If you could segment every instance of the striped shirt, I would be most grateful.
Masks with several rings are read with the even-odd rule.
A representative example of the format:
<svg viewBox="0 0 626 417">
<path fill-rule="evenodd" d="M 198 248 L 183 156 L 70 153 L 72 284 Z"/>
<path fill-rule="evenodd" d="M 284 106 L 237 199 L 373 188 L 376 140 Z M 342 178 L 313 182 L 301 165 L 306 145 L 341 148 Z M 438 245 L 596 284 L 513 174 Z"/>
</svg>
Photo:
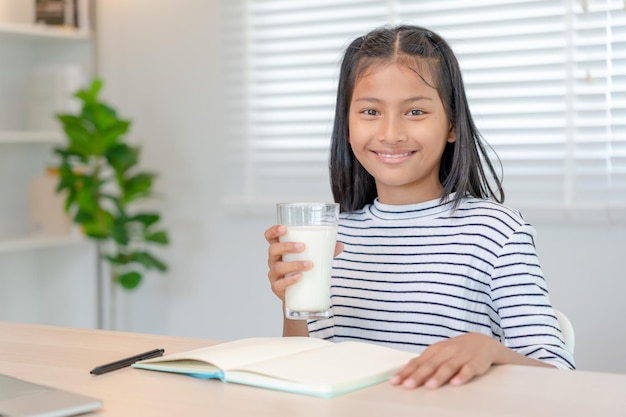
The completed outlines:
<svg viewBox="0 0 626 417">
<path fill-rule="evenodd" d="M 557 320 L 550 303 L 548 292 L 534 245 L 535 231 L 517 212 L 490 200 L 467 198 L 453 211 L 451 202 L 443 203 L 438 200 L 417 204 L 400 206 L 384 205 L 377 200 L 359 211 L 340 214 L 338 238 L 344 245 L 344 251 L 334 259 L 331 294 L 331 314 L 329 318 L 309 322 L 310 336 L 336 341 L 357 340 L 380 344 L 418 353 L 433 343 L 469 332 L 481 333 L 490 336 L 519 353 L 564 369 L 574 369 L 573 356 L 566 351 Z"/>
</svg>

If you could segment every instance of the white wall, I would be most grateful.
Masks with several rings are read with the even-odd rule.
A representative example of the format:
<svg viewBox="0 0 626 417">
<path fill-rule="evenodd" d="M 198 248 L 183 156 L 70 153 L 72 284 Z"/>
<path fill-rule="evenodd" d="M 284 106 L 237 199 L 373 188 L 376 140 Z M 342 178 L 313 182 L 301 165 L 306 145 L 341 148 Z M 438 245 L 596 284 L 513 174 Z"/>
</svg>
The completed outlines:
<svg viewBox="0 0 626 417">
<path fill-rule="evenodd" d="M 194 0 L 167 2 L 110 0 L 99 4 L 101 54 L 99 58 L 102 77 L 105 81 L 104 97 L 133 119 L 132 133 L 143 145 L 144 167 L 161 173 L 156 185 L 165 197 L 156 204 L 163 210 L 165 223 L 171 235 L 172 243 L 163 254 L 172 268 L 166 276 L 151 276 L 139 290 L 122 298 L 120 329 L 227 339 L 253 335 L 281 334 L 280 305 L 269 290 L 266 278 L 266 264 L 263 232 L 274 218 L 246 218 L 229 216 L 226 208 L 219 204 L 222 189 L 225 147 L 220 132 L 219 106 L 218 13 L 216 1 Z"/>
<path fill-rule="evenodd" d="M 231 214 L 218 203 L 222 192 L 225 148 L 220 130 L 219 70 L 219 23 L 217 0 L 182 0 L 174 2 L 147 0 L 109 0 L 99 2 L 100 36 L 100 66 L 105 85 L 104 96 L 134 121 L 132 133 L 144 145 L 143 166 L 161 173 L 157 186 L 165 197 L 155 203 L 162 210 L 173 244 L 163 253 L 172 268 L 168 274 L 150 276 L 136 292 L 122 294 L 119 312 L 119 328 L 123 330 L 224 339 L 281 334 L 281 308 L 267 284 L 266 246 L 262 232 L 275 221 L 271 214 L 245 217 Z M 626 373 L 626 360 L 621 347 L 626 345 L 626 305 L 622 300 L 626 289 L 626 227 L 537 225 L 539 251 L 554 304 L 569 316 L 577 332 L 577 361 L 580 369 Z"/>
<path fill-rule="evenodd" d="M 572 322 L 576 332 L 576 345 L 575 358 L 579 369 L 626 373 L 626 358 L 623 353 L 623 347 L 626 342 L 626 304 L 623 299 L 626 294 L 626 226 L 573 226 L 535 224 L 538 233 L 537 244 L 542 266 L 548 283 L 552 304 L 566 314 Z"/>
<path fill-rule="evenodd" d="M 13 251 L 0 253 L 0 321 L 28 322 L 55 325 L 90 328 L 96 325 L 95 308 L 97 297 L 93 272 L 96 264 L 96 251 L 91 243 L 78 243 L 78 244 L 50 249 L 43 248 L 35 250 Z"/>
</svg>

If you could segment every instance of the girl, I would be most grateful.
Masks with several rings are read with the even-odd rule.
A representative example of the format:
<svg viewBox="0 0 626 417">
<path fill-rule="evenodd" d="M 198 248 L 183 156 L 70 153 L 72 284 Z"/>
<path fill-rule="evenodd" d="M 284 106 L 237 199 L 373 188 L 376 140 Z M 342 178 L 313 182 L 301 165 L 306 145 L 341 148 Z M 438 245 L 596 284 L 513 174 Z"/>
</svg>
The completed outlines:
<svg viewBox="0 0 626 417">
<path fill-rule="evenodd" d="M 390 383 L 412 388 L 423 385 L 432 389 L 447 383 L 461 385 L 496 364 L 517 364 L 574 369 L 573 357 L 566 351 L 535 250 L 535 230 L 517 212 L 502 205 L 505 195 L 470 114 L 458 63 L 449 45 L 439 35 L 417 26 L 378 29 L 353 41 L 346 51 L 341 66 L 330 160 L 332 194 L 342 209 L 332 280 L 331 318 L 308 322 L 284 320 L 284 336 L 307 335 L 335 341 L 354 340 L 367 341 L 420 353 L 392 378 Z M 264 232 L 269 245 L 268 276 L 274 293 L 283 301 L 285 288 L 301 278 L 301 272 L 312 267 L 311 262 L 282 262 L 282 254 L 302 251 L 302 243 L 278 243 L 286 228 L 276 225 Z"/>
</svg>

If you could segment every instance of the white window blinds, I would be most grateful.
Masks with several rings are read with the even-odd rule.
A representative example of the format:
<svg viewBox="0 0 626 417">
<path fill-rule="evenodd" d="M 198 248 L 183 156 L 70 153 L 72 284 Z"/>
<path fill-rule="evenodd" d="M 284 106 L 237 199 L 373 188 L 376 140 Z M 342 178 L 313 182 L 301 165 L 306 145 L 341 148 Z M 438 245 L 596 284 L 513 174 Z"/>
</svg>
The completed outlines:
<svg viewBox="0 0 626 417">
<path fill-rule="evenodd" d="M 384 24 L 411 23 L 431 28 L 449 40 L 461 64 L 470 104 L 479 129 L 502 160 L 507 203 L 535 219 L 626 222 L 626 19 L 623 0 L 484 0 L 476 3 L 463 0 L 319 0 L 315 2 L 300 0 L 229 0 L 224 3 L 228 99 L 227 108 L 229 172 L 225 201 L 239 208 L 272 210 L 274 202 L 286 200 L 331 200 L 327 165 L 339 63 L 343 51 L 352 39 Z"/>
<path fill-rule="evenodd" d="M 624 1 L 587 1 L 574 10 L 573 27 L 572 133 L 568 145 L 568 182 L 565 195 L 567 202 L 576 209 L 575 213 L 595 215 L 603 210 L 610 220 L 626 221 L 626 14 Z"/>
</svg>

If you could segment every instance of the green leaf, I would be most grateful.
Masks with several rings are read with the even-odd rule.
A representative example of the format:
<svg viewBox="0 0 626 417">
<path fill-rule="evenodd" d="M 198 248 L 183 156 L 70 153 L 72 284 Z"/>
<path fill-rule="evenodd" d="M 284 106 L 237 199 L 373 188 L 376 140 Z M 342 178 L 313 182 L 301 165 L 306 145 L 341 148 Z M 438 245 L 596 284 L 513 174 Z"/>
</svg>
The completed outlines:
<svg viewBox="0 0 626 417">
<path fill-rule="evenodd" d="M 82 120 L 75 116 L 69 115 L 59 115 L 58 118 L 61 121 L 69 143 L 68 148 L 68 152 L 84 156 L 93 153 L 94 144 L 91 133 L 85 127 Z"/>
<path fill-rule="evenodd" d="M 156 223 L 160 220 L 160 216 L 158 214 L 154 213 L 141 213 L 129 218 L 129 221 L 135 221 L 139 222 L 143 224 L 145 228 L 147 228 L 152 225 Z"/>
<path fill-rule="evenodd" d="M 154 174 L 148 173 L 139 173 L 130 178 L 120 185 L 122 189 L 124 195 L 123 200 L 125 202 L 129 202 L 141 196 L 147 195 L 152 185 L 152 182 L 155 176 Z"/>
<path fill-rule="evenodd" d="M 162 262 L 147 252 L 136 252 L 132 254 L 132 259 L 137 262 L 143 265 L 147 269 L 156 269 L 163 272 L 167 270 L 167 266 Z"/>
<path fill-rule="evenodd" d="M 118 141 L 120 137 L 128 132 L 130 126 L 130 122 L 125 120 L 120 120 L 118 119 L 110 126 L 102 132 L 101 144 L 100 144 L 102 153 L 106 153 L 110 149 L 115 146 L 118 145 Z"/>
<path fill-rule="evenodd" d="M 77 191 L 76 201 L 81 211 L 92 213 L 95 213 L 99 206 L 96 193 L 97 189 L 87 182 L 82 182 L 82 186 Z"/>
<path fill-rule="evenodd" d="M 69 188 L 68 191 L 65 201 L 65 207 L 64 205 L 65 212 L 69 213 L 71 208 L 75 203 L 76 199 L 76 193 L 73 188 Z"/>
<path fill-rule="evenodd" d="M 169 243 L 169 239 L 168 235 L 166 231 L 158 231 L 153 233 L 145 235 L 145 240 L 149 242 L 153 242 L 153 243 L 165 245 Z"/>
<path fill-rule="evenodd" d="M 67 189 L 69 190 L 75 188 L 72 186 L 76 183 L 77 178 L 71 168 L 67 163 L 63 163 L 59 168 L 59 181 L 57 185 L 56 191 L 57 193 L 63 190 Z"/>
<path fill-rule="evenodd" d="M 117 243 L 123 246 L 129 245 L 130 238 L 127 231 L 126 226 L 126 222 L 122 219 L 116 218 L 113 222 L 111 229 L 111 236 L 115 241 Z"/>
<path fill-rule="evenodd" d="M 113 256 L 109 255 L 105 255 L 106 259 L 113 264 L 120 265 L 124 265 L 129 263 L 132 262 L 132 257 L 128 255 L 118 253 L 117 255 Z"/>
<path fill-rule="evenodd" d="M 89 155 L 86 155 L 82 153 L 78 153 L 73 151 L 68 148 L 64 149 L 58 148 L 54 148 L 54 152 L 62 157 L 63 164 L 67 164 L 68 166 L 72 166 L 76 163 L 80 163 L 81 165 L 85 165 L 88 163 L 88 159 Z"/>
<path fill-rule="evenodd" d="M 92 82 L 88 90 L 86 89 L 79 90 L 75 95 L 78 98 L 82 100 L 85 104 L 89 104 L 95 102 L 100 91 L 103 85 L 102 79 L 95 78 Z"/>
<path fill-rule="evenodd" d="M 74 221 L 79 224 L 82 224 L 91 223 L 95 221 L 95 217 L 93 212 L 89 212 L 79 209 L 76 213 L 74 217 Z"/>
<path fill-rule="evenodd" d="M 118 118 L 115 110 L 103 103 L 99 103 L 93 107 L 92 112 L 93 121 L 97 129 L 102 132 L 105 131 L 115 125 L 119 119 Z"/>
<path fill-rule="evenodd" d="M 102 224 L 95 222 L 85 222 L 81 224 L 81 225 L 85 234 L 88 236 L 99 240 L 108 238 L 109 236 L 108 230 L 102 226 Z"/>
<path fill-rule="evenodd" d="M 126 144 L 119 144 L 110 148 L 105 152 L 105 156 L 110 164 L 118 174 L 122 174 L 138 163 L 138 158 L 139 152 L 138 148 L 131 147 Z"/>
<path fill-rule="evenodd" d="M 130 271 L 132 272 L 127 272 L 118 276 L 118 281 L 122 287 L 129 290 L 136 288 L 140 283 L 143 277 L 138 272 Z"/>
<path fill-rule="evenodd" d="M 99 239 L 105 239 L 111 237 L 112 229 L 114 218 L 112 214 L 101 208 L 98 208 L 93 215 L 93 221 L 79 223 L 83 226 L 84 231 L 87 235 Z"/>
</svg>

